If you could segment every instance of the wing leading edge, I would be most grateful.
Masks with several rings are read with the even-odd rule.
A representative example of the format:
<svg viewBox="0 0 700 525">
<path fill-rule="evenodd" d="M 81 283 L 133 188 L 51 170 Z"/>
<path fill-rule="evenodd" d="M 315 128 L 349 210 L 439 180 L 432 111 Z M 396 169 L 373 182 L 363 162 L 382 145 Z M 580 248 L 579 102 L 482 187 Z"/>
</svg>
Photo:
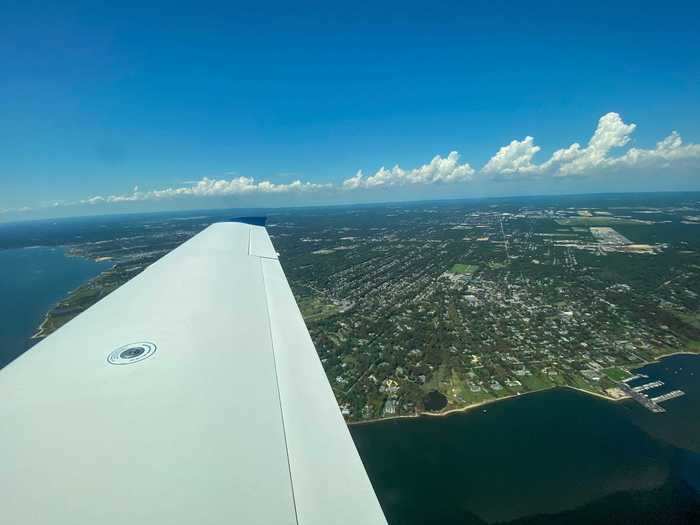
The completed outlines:
<svg viewBox="0 0 700 525">
<path fill-rule="evenodd" d="M 265 227 L 234 222 L 214 224 L 151 266 L 0 371 L 0 491 L 3 495 L 3 516 L 11 523 L 43 524 L 131 523 L 362 524 L 386 524 L 383 514 L 345 424 Z"/>
</svg>

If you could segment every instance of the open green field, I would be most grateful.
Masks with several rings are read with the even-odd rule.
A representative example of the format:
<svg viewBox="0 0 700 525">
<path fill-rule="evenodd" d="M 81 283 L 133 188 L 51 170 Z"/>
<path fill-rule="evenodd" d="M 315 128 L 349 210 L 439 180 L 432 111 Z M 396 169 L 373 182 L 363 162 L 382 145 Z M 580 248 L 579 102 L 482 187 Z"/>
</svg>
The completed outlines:
<svg viewBox="0 0 700 525">
<path fill-rule="evenodd" d="M 319 296 L 315 296 L 311 297 L 298 298 L 298 304 L 305 322 L 323 319 L 337 313 L 338 309 L 333 303 L 327 301 L 323 298 Z"/>
<path fill-rule="evenodd" d="M 651 355 L 651 359 L 656 359 L 660 357 L 677 353 L 696 353 L 700 354 L 700 340 L 688 340 L 680 347 L 673 348 L 669 347 L 664 348 L 662 347 L 654 349 Z"/>
<path fill-rule="evenodd" d="M 468 386 L 467 378 L 455 370 L 451 370 L 446 367 L 441 367 L 437 372 L 435 378 L 431 381 L 422 386 L 422 390 L 427 393 L 432 390 L 439 390 L 448 400 L 449 408 L 462 407 L 481 402 L 494 400 L 499 397 L 503 397 L 511 393 L 505 390 L 498 396 L 487 390 L 483 390 L 479 392 L 471 392 Z"/>
<path fill-rule="evenodd" d="M 694 313 L 676 312 L 676 316 L 685 322 L 697 328 L 700 328 L 700 313 L 692 312 Z"/>
<path fill-rule="evenodd" d="M 617 382 L 627 378 L 631 376 L 631 374 L 625 370 L 621 368 L 617 367 L 613 367 L 604 370 L 607 377 L 613 381 Z"/>
<path fill-rule="evenodd" d="M 575 374 L 568 374 L 566 381 L 567 385 L 587 391 L 587 392 L 600 393 L 601 389 L 598 384 L 588 380 L 582 376 L 577 373 Z"/>
<path fill-rule="evenodd" d="M 690 341 L 686 346 L 686 348 L 690 351 L 696 352 L 700 352 L 700 341 Z"/>
<path fill-rule="evenodd" d="M 528 376 L 519 377 L 518 379 L 522 382 L 524 386 L 527 390 L 532 391 L 540 390 L 557 386 L 557 382 L 550 378 L 545 374 L 539 373 L 535 373 L 534 375 Z"/>
<path fill-rule="evenodd" d="M 475 265 L 466 264 L 462 263 L 454 264 L 450 270 L 450 273 L 457 274 L 471 274 L 475 272 L 479 267 Z"/>
</svg>

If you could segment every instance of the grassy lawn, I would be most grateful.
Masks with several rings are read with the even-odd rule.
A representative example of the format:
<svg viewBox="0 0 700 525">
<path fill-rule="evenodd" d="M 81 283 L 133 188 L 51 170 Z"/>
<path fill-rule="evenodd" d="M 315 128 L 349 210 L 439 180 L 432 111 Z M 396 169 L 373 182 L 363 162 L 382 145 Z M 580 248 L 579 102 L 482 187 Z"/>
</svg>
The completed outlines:
<svg viewBox="0 0 700 525">
<path fill-rule="evenodd" d="M 496 396 L 489 391 L 471 392 L 467 384 L 467 378 L 462 376 L 456 371 L 447 369 L 447 367 L 441 367 L 436 373 L 439 379 L 433 379 L 421 388 L 426 392 L 436 389 L 443 393 L 448 399 L 448 408 L 461 407 L 488 400 L 492 400 L 503 395 L 508 395 L 505 391 L 500 392 L 501 395 Z"/>
<path fill-rule="evenodd" d="M 322 298 L 317 296 L 315 297 L 305 297 L 299 299 L 298 304 L 305 321 L 312 321 L 322 319 L 330 316 L 336 313 L 338 309 L 334 304 L 327 302 Z"/>
<path fill-rule="evenodd" d="M 627 378 L 631 376 L 631 374 L 625 370 L 621 368 L 617 367 L 611 367 L 613 368 L 608 368 L 604 370 L 607 377 L 613 381 L 617 382 Z"/>
<path fill-rule="evenodd" d="M 458 263 L 454 264 L 450 270 L 450 273 L 457 274 L 470 274 L 475 272 L 478 268 L 478 266 L 468 264 Z"/>
<path fill-rule="evenodd" d="M 557 384 L 543 374 L 536 373 L 530 376 L 523 376 L 518 378 L 528 390 L 539 390 L 552 387 Z"/>
<path fill-rule="evenodd" d="M 700 353 L 700 340 L 692 340 L 686 342 L 684 346 L 680 348 L 660 348 L 654 349 L 653 353 L 652 358 L 657 358 L 658 356 L 671 354 L 679 352 Z"/>
<path fill-rule="evenodd" d="M 586 380 L 584 377 L 577 374 L 570 374 L 566 383 L 571 386 L 591 392 L 598 392 L 602 389 L 598 385 L 591 381 Z"/>
<path fill-rule="evenodd" d="M 460 406 L 465 406 L 485 401 L 495 400 L 498 397 L 489 391 L 472 392 L 468 389 L 463 390 L 462 398 L 464 399 L 464 403 L 458 403 Z M 499 397 L 506 394 L 499 393 Z"/>
</svg>

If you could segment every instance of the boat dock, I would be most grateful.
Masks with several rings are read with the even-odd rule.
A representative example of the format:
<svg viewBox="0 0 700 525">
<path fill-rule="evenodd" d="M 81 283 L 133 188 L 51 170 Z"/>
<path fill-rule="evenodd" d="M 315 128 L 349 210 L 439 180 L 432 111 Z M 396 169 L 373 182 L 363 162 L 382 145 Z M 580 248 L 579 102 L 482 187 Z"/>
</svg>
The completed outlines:
<svg viewBox="0 0 700 525">
<path fill-rule="evenodd" d="M 662 381 L 655 381 L 653 382 L 652 382 L 637 386 L 633 387 L 634 391 L 639 393 L 655 388 L 665 385 Z"/>
<path fill-rule="evenodd" d="M 619 383 L 620 389 L 633 399 L 649 410 L 655 413 L 661 413 L 667 411 L 659 404 L 665 401 L 679 397 L 685 394 L 682 390 L 674 390 L 665 394 L 650 398 L 644 392 L 664 385 L 663 381 L 655 381 L 634 387 L 630 387 L 625 380 Z M 644 377 L 648 379 L 645 375 Z"/>
<path fill-rule="evenodd" d="M 685 392 L 681 390 L 675 390 L 657 397 L 651 398 L 651 401 L 655 403 L 659 403 L 685 395 Z"/>
<path fill-rule="evenodd" d="M 622 383 L 627 383 L 641 378 L 648 379 L 648 375 L 642 374 L 637 374 L 623 380 L 622 379 Z"/>
<path fill-rule="evenodd" d="M 666 411 L 665 409 L 649 398 L 649 397 L 642 393 L 637 391 L 628 385 L 627 383 L 621 382 L 620 387 L 627 395 L 636 401 L 649 410 L 655 413 L 661 413 Z"/>
</svg>

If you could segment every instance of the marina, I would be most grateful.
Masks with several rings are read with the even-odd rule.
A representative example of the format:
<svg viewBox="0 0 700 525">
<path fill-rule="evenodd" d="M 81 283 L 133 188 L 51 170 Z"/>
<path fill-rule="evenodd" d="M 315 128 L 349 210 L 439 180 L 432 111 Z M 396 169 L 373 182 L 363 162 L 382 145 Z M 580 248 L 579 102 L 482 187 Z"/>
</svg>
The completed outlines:
<svg viewBox="0 0 700 525">
<path fill-rule="evenodd" d="M 630 397 L 652 412 L 657 413 L 661 413 L 666 412 L 666 408 L 662 407 L 660 403 L 685 395 L 684 391 L 676 389 L 664 394 L 653 397 L 649 397 L 645 392 L 659 388 L 665 385 L 664 381 L 656 380 L 636 386 L 630 386 L 631 383 L 639 379 L 649 379 L 649 376 L 642 374 L 638 374 L 619 382 L 619 386 L 622 391 Z"/>
</svg>

